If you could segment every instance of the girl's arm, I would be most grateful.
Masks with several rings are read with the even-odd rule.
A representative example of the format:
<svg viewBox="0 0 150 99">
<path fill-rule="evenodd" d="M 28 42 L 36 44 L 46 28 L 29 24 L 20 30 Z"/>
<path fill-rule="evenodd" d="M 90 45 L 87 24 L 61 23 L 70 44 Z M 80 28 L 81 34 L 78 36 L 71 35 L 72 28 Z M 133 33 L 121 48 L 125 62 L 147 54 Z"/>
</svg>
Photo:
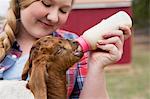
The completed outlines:
<svg viewBox="0 0 150 99">
<path fill-rule="evenodd" d="M 109 99 L 108 93 L 107 92 L 105 80 L 104 71 L 103 69 L 99 69 L 95 68 L 94 67 L 98 65 L 99 64 L 94 63 L 96 64 L 92 64 L 93 66 L 93 68 L 90 68 L 89 69 L 86 80 L 85 81 L 82 92 L 81 91 L 80 99 Z"/>
<path fill-rule="evenodd" d="M 126 39 L 131 35 L 131 31 L 129 27 L 124 26 L 120 28 L 121 30 L 112 31 L 112 33 L 108 33 L 108 34 L 103 36 L 103 40 L 98 41 L 97 46 L 97 48 L 100 48 L 96 51 L 91 51 L 89 58 L 88 65 L 88 71 L 87 78 L 85 80 L 84 84 L 83 89 L 80 95 L 80 99 L 109 99 L 108 93 L 106 87 L 104 71 L 104 67 L 109 65 L 110 64 L 114 63 L 121 59 L 123 51 L 124 38 L 125 39 Z"/>
</svg>

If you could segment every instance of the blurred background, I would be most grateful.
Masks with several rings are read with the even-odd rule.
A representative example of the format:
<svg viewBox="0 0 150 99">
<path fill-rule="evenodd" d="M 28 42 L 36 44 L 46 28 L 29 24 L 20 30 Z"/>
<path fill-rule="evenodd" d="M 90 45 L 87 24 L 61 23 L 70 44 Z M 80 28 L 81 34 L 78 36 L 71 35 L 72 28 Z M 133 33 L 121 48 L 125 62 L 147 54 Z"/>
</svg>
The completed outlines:
<svg viewBox="0 0 150 99">
<path fill-rule="evenodd" d="M 122 10 L 127 12 L 131 17 L 133 21 L 132 33 L 132 37 L 125 41 L 124 52 L 122 59 L 115 64 L 106 69 L 106 78 L 107 86 L 109 93 L 111 99 L 150 99 L 150 45 L 150 0 L 76 0 L 75 4 L 67 22 L 62 28 L 76 33 L 80 35 L 87 29 L 99 22 L 103 19 L 106 18 L 115 13 Z M 3 21 L 5 18 L 7 10 L 9 6 L 8 1 L 10 0 L 0 0 L 0 30 L 2 27 Z"/>
</svg>

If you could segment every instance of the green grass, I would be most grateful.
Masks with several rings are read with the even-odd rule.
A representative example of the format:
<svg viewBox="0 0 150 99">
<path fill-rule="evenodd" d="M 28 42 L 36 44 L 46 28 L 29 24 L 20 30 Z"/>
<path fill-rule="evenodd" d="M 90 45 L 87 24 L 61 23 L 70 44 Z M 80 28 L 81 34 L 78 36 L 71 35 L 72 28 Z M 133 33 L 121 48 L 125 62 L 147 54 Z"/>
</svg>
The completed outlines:
<svg viewBox="0 0 150 99">
<path fill-rule="evenodd" d="M 114 70 L 106 72 L 106 78 L 107 86 L 110 97 L 110 99 L 150 99 L 150 49 L 145 50 L 138 47 L 134 47 L 133 51 L 131 69 L 127 70 Z"/>
</svg>

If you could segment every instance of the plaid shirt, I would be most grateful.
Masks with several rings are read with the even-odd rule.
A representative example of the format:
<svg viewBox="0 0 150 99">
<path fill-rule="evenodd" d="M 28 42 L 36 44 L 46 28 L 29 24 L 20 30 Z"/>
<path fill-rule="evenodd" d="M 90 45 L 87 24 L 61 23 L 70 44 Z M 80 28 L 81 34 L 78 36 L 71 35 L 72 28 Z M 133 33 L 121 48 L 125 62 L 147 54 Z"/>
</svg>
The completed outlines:
<svg viewBox="0 0 150 99">
<path fill-rule="evenodd" d="M 80 62 L 77 63 L 73 66 L 66 72 L 67 82 L 67 96 L 68 98 L 66 99 L 78 99 L 83 86 L 83 83 L 87 73 L 87 61 L 88 53 L 84 53 L 84 55 L 80 61 Z M 18 44 L 17 43 L 16 41 L 13 46 L 11 51 L 9 52 L 10 54 L 6 56 L 2 62 L 0 64 L 0 74 L 4 72 L 8 69 L 11 68 L 11 66 L 13 66 L 16 60 L 15 61 L 13 57 L 15 55 L 17 55 L 17 60 L 19 55 L 20 57 L 20 53 L 21 51 Z M 74 39 L 78 37 L 77 35 L 63 30 L 57 30 L 57 31 L 52 33 L 53 36 L 57 37 L 61 37 L 67 39 Z M 8 66 L 9 65 L 9 66 L 9 68 L 7 68 L 4 67 L 7 67 L 8 67 Z M 6 64 L 7 63 L 11 63 L 11 64 Z M 9 58 L 6 57 L 9 56 Z M 6 68 L 4 70 L 3 67 L 4 68 Z M 13 62 L 10 61 L 12 61 L 13 59 Z"/>
</svg>

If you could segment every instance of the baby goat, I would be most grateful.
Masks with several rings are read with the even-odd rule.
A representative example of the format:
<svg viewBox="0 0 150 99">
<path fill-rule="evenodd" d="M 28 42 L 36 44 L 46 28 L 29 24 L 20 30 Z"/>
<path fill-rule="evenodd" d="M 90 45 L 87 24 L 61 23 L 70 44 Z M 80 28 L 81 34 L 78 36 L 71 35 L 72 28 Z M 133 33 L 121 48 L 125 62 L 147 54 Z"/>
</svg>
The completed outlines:
<svg viewBox="0 0 150 99">
<path fill-rule="evenodd" d="M 67 89 L 66 88 L 66 71 L 67 71 L 69 67 L 73 66 L 76 62 L 78 62 L 83 55 L 83 53 L 82 52 L 77 50 L 79 45 L 78 44 L 77 42 L 56 37 L 48 36 L 46 36 L 36 41 L 31 50 L 29 59 L 26 64 L 23 71 L 22 78 L 24 80 L 26 80 L 28 76 L 28 72 L 29 74 L 29 80 L 27 84 L 27 87 L 31 90 L 34 95 L 35 99 L 64 99 L 68 98 L 66 96 Z"/>
</svg>

